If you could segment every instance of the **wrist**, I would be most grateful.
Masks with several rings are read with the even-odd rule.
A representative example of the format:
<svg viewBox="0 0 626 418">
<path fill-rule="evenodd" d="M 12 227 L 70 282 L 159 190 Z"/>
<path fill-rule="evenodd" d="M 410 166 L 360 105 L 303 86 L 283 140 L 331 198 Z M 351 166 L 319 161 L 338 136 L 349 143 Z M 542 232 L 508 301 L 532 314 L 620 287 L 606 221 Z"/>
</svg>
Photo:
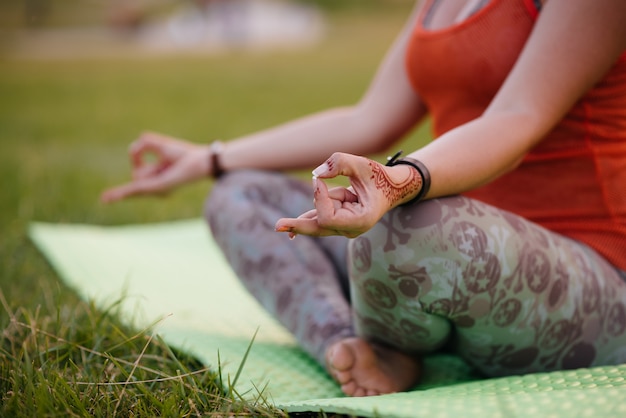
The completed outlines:
<svg viewBox="0 0 626 418">
<path fill-rule="evenodd" d="M 399 191 L 395 200 L 392 204 L 392 207 L 402 206 L 416 201 L 418 196 L 423 188 L 423 182 L 421 177 L 417 171 L 412 166 L 405 164 L 398 164 L 387 168 L 390 173 L 390 179 Z"/>
<path fill-rule="evenodd" d="M 407 187 L 407 194 L 402 201 L 398 204 L 402 206 L 418 202 L 424 199 L 429 192 L 431 180 L 429 171 L 421 161 L 408 157 L 402 158 L 398 158 L 402 152 L 401 150 L 392 157 L 389 157 L 386 166 L 391 167 L 402 165 L 408 166 L 412 171 L 414 169 L 413 184 Z"/>
<path fill-rule="evenodd" d="M 212 142 L 209 146 L 208 151 L 208 156 L 209 168 L 207 171 L 207 175 L 212 178 L 217 179 L 223 175 L 225 171 L 222 164 L 222 159 L 223 145 L 221 141 L 217 140 Z"/>
</svg>

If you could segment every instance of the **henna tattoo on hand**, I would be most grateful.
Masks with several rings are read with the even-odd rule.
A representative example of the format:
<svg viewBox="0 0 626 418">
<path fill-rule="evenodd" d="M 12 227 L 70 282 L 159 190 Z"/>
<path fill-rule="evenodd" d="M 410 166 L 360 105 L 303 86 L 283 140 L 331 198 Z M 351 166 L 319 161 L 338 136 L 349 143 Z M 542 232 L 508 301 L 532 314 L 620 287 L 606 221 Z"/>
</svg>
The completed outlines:
<svg viewBox="0 0 626 418">
<path fill-rule="evenodd" d="M 369 163 L 372 170 L 372 174 L 371 178 L 374 182 L 377 189 L 381 190 L 386 198 L 390 207 L 393 207 L 396 203 L 404 201 L 407 197 L 416 195 L 420 190 L 422 186 L 422 178 L 416 170 L 411 169 L 409 177 L 400 183 L 396 183 L 392 181 L 381 164 L 372 161 Z"/>
</svg>

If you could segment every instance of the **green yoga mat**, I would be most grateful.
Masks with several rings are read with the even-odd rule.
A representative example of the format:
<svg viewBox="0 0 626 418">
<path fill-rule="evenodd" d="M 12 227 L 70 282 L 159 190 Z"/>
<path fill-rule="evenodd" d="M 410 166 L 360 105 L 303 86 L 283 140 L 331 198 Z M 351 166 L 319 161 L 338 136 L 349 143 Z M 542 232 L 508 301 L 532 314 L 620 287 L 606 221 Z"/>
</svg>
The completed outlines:
<svg viewBox="0 0 626 418">
<path fill-rule="evenodd" d="M 154 329 L 168 344 L 191 353 L 207 365 L 216 368 L 220 359 L 224 376 L 234 376 L 255 333 L 256 337 L 235 389 L 253 400 L 260 389 L 277 406 L 289 412 L 323 411 L 363 416 L 404 417 L 512 417 L 516 416 L 593 417 L 626 417 L 626 365 L 480 380 L 460 358 L 448 355 L 429 356 L 425 361 L 424 382 L 410 392 L 365 398 L 346 398 L 320 367 L 298 348 L 290 334 L 279 324 L 267 315 L 239 283 L 214 242 L 205 224 L 200 219 L 159 224 L 110 227 L 32 223 L 29 235 L 64 281 L 84 298 L 94 300 L 98 306 L 107 307 L 120 300 L 121 318 L 139 329 L 154 324 Z"/>
</svg>

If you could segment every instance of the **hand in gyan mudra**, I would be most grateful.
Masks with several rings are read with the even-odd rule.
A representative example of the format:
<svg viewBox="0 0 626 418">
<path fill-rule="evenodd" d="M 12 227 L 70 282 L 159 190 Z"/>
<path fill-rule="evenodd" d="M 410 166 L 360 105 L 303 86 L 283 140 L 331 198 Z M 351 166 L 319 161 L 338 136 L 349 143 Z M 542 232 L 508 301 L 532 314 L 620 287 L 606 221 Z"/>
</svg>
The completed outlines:
<svg viewBox="0 0 626 418">
<path fill-rule="evenodd" d="M 205 177 L 210 170 L 209 146 L 195 144 L 156 133 L 148 132 L 143 134 L 129 146 L 129 154 L 132 172 L 132 181 L 106 190 L 101 195 L 101 201 L 108 203 L 134 196 L 149 195 L 162 195 L 186 183 Z"/>
<path fill-rule="evenodd" d="M 314 209 L 304 213 L 297 218 L 281 218 L 276 224 L 276 231 L 289 233 L 292 238 L 297 234 L 316 236 L 340 235 L 352 238 L 358 236 L 373 227 L 388 210 L 409 200 L 418 193 L 421 187 L 421 178 L 415 170 L 407 165 L 388 167 L 367 158 L 343 153 L 334 153 L 331 157 L 313 171 Z M 338 176 L 347 176 L 350 183 L 349 187 L 336 187 L 329 189 L 322 179 L 330 179 Z"/>
</svg>

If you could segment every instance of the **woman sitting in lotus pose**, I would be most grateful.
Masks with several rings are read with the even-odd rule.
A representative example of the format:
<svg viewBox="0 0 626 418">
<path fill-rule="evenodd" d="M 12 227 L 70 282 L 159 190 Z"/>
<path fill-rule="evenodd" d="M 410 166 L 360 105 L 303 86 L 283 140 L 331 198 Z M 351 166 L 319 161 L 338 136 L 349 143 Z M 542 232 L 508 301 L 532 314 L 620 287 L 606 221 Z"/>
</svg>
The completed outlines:
<svg viewBox="0 0 626 418">
<path fill-rule="evenodd" d="M 442 349 L 453 350 L 487 376 L 547 371 L 626 362 L 626 27 L 626 3 L 622 0 L 428 0 L 420 2 L 390 49 L 364 97 L 352 107 L 332 109 L 222 144 L 201 145 L 145 132 L 129 149 L 134 163 L 134 180 L 103 193 L 105 202 L 166 191 L 209 175 L 216 179 L 204 213 L 215 238 L 238 276 L 264 307 L 293 333 L 305 351 L 318 360 L 350 396 L 365 396 L 405 390 L 419 382 L 421 356 Z M 432 118 L 436 140 L 383 164 L 364 156 L 388 150 L 427 115 Z M 315 167 L 312 187 L 284 174 L 286 170 Z M 347 176 L 352 186 L 328 188 L 325 179 Z M 156 153 L 160 160 L 148 165 L 141 157 L 146 152 Z"/>
</svg>

